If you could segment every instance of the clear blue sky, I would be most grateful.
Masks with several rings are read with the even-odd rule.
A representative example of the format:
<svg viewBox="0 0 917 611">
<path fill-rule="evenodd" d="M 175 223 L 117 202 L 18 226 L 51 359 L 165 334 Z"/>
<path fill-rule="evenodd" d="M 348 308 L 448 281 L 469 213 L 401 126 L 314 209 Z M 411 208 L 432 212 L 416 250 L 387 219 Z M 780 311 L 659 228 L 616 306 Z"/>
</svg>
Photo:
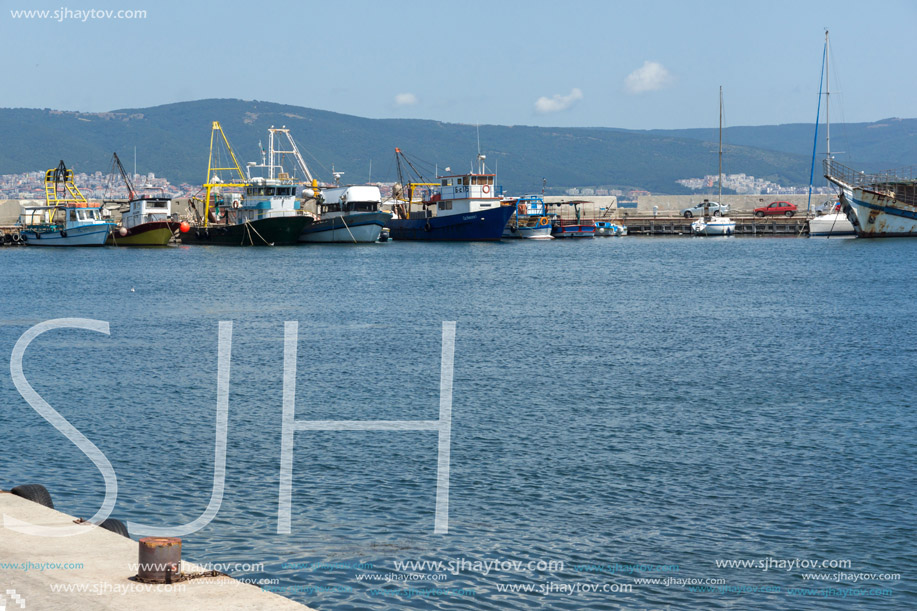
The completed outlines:
<svg viewBox="0 0 917 611">
<path fill-rule="evenodd" d="M 718 86 L 724 86 L 727 125 L 757 125 L 814 121 L 825 27 L 830 28 L 832 49 L 832 121 L 864 121 L 916 116 L 917 83 L 912 74 L 917 51 L 917 4 L 914 0 L 846 1 L 701 1 L 503 0 L 419 1 L 381 0 L 204 2 L 164 0 L 60 0 L 54 1 L 4 0 L 0 31 L 4 52 L 1 106 L 96 111 L 141 107 L 212 97 L 266 100 L 374 118 L 420 118 L 462 123 L 556 126 L 599 126 L 638 129 L 716 126 Z M 118 9 L 146 10 L 146 19 L 13 19 L 11 9 L 69 10 Z"/>
</svg>

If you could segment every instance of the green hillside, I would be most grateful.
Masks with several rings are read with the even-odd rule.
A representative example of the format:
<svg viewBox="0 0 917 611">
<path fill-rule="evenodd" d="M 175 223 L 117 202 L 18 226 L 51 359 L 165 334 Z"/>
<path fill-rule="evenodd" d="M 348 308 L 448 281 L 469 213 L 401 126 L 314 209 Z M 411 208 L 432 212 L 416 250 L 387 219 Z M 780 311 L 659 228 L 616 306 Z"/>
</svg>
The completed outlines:
<svg viewBox="0 0 917 611">
<path fill-rule="evenodd" d="M 314 174 L 323 180 L 331 180 L 330 168 L 345 172 L 344 182 L 364 182 L 370 178 L 370 162 L 373 181 L 395 181 L 394 147 L 399 147 L 411 157 L 421 161 L 429 175 L 448 166 L 457 171 L 469 168 L 478 151 L 475 126 L 423 120 L 376 120 L 268 102 L 212 99 L 139 109 L 123 109 L 106 113 L 86 114 L 39 109 L 0 109 L 0 174 L 48 169 L 63 159 L 77 171 L 107 171 L 114 150 L 129 164 L 136 146 L 139 172 L 168 177 L 172 183 L 202 183 L 205 177 L 211 122 L 220 121 L 241 163 L 259 160 L 259 140 L 267 146 L 267 127 L 286 125 L 292 132 Z M 481 148 L 490 169 L 498 172 L 498 182 L 513 193 L 539 190 L 544 177 L 550 189 L 597 185 L 644 189 L 657 193 L 684 193 L 675 180 L 716 173 L 717 151 L 709 130 L 633 131 L 598 128 L 551 128 L 483 125 L 479 127 Z M 805 148 L 806 125 L 751 128 L 729 128 L 723 166 L 726 173 L 745 173 L 788 185 L 808 183 L 811 148 L 811 126 Z M 885 154 L 888 161 L 897 159 L 880 130 L 850 126 L 857 136 L 870 135 L 871 155 Z"/>
</svg>

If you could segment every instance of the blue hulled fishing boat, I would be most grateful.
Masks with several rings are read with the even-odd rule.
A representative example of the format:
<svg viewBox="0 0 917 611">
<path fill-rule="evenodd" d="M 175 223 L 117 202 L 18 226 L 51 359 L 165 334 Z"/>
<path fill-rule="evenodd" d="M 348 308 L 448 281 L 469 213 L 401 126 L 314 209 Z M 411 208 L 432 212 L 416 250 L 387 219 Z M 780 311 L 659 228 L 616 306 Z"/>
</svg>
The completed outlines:
<svg viewBox="0 0 917 611">
<path fill-rule="evenodd" d="M 502 206 L 502 198 L 496 193 L 495 174 L 484 173 L 484 155 L 478 155 L 479 171 L 462 174 L 439 176 L 436 183 L 412 182 L 405 185 L 403 178 L 393 193 L 396 203 L 394 207 L 395 216 L 385 225 L 390 229 L 390 238 L 398 240 L 455 241 L 489 241 L 501 239 L 505 226 L 517 208 L 513 205 Z M 396 149 L 400 177 L 403 177 L 401 162 L 403 156 L 400 149 Z"/>
</svg>

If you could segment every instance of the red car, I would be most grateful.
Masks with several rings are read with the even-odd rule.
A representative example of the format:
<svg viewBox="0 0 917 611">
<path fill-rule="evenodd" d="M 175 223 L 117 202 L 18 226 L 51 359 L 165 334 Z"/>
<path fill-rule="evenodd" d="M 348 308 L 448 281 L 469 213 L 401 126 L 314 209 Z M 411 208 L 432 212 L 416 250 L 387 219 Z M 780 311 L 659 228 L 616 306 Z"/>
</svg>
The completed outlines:
<svg viewBox="0 0 917 611">
<path fill-rule="evenodd" d="M 763 217 L 767 215 L 783 215 L 787 217 L 793 217 L 797 209 L 797 206 L 791 203 L 784 201 L 776 201 L 765 207 L 757 208 L 753 211 L 756 217 Z"/>
</svg>

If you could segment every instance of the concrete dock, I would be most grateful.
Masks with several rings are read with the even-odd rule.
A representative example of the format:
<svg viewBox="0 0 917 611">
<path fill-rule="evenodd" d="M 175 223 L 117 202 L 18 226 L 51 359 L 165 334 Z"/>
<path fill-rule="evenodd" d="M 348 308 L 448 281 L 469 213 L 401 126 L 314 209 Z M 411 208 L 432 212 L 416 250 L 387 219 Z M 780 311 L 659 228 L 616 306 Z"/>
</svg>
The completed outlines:
<svg viewBox="0 0 917 611">
<path fill-rule="evenodd" d="M 310 611 L 309 607 L 224 575 L 194 578 L 171 584 L 153 584 L 136 581 L 139 542 L 100 528 L 82 524 L 89 532 L 75 536 L 51 537 L 22 533 L 7 527 L 7 519 L 12 518 L 41 526 L 56 527 L 73 526 L 76 518 L 7 492 L 0 493 L 0 606 L 11 611 L 37 609 L 52 611 L 119 610 L 156 609 L 161 611 L 235 610 Z M 182 573 L 204 573 L 204 568 L 182 561 Z"/>
<path fill-rule="evenodd" d="M 745 216 L 729 215 L 736 223 L 735 235 L 756 236 L 775 236 L 798 237 L 808 235 L 807 221 L 804 215 L 791 217 L 776 216 L 760 218 L 752 216 Z M 686 218 L 679 216 L 660 217 L 630 216 L 618 220 L 628 227 L 628 235 L 692 235 L 691 224 L 698 218 Z"/>
</svg>

